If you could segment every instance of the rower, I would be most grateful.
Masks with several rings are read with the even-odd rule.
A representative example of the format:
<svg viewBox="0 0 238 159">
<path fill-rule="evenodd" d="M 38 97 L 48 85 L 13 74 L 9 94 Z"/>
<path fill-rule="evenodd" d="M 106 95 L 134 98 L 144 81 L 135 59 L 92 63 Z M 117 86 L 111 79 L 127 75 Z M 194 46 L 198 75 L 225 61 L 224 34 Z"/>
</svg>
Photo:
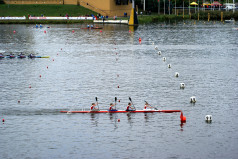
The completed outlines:
<svg viewBox="0 0 238 159">
<path fill-rule="evenodd" d="M 92 28 L 95 26 L 91 25 L 91 29 Z"/>
<path fill-rule="evenodd" d="M 110 103 L 109 111 L 117 111 L 114 104 L 112 103 Z"/>
<path fill-rule="evenodd" d="M 126 110 L 127 111 L 135 111 L 135 107 L 133 106 L 132 106 L 131 102 L 129 102 L 127 107 Z"/>
<path fill-rule="evenodd" d="M 29 58 L 33 58 L 35 56 L 31 53 L 29 56 Z"/>
<path fill-rule="evenodd" d="M 145 103 L 144 110 L 154 110 L 154 106 L 153 108 L 149 103 L 145 101 Z M 150 109 L 148 109 L 148 108 L 149 108 Z"/>
<path fill-rule="evenodd" d="M 89 24 L 88 26 L 87 24 L 87 28 L 90 28 Z"/>
<path fill-rule="evenodd" d="M 99 111 L 99 110 L 96 104 L 94 103 L 92 103 L 90 110 L 93 111 Z"/>
</svg>

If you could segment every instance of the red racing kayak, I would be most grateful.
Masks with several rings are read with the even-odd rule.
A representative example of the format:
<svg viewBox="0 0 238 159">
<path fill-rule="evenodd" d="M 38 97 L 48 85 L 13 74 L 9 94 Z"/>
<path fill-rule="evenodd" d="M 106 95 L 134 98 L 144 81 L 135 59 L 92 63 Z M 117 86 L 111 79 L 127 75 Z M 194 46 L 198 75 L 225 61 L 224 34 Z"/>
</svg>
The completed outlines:
<svg viewBox="0 0 238 159">
<path fill-rule="evenodd" d="M 136 110 L 132 111 L 120 110 L 112 111 L 106 110 L 92 111 L 88 110 L 90 111 L 86 111 L 82 110 L 83 111 L 59 111 L 62 113 L 158 113 L 156 112 L 161 113 L 170 113 L 179 112 L 183 112 L 180 110 Z"/>
</svg>

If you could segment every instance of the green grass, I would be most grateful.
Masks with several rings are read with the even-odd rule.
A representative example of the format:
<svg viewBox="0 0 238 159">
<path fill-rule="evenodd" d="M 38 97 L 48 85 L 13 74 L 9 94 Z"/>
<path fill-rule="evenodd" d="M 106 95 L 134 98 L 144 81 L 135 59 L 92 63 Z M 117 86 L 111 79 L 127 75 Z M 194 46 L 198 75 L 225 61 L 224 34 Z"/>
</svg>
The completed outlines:
<svg viewBox="0 0 238 159">
<path fill-rule="evenodd" d="M 94 15 L 98 14 L 95 12 L 80 6 L 74 5 L 40 5 L 42 4 L 34 5 L 13 5 L 1 4 L 0 7 L 0 16 L 24 16 L 28 17 L 28 15 L 37 16 L 41 16 L 42 14 L 45 16 L 64 16 L 67 14 L 70 16 L 82 16 L 94 14 Z"/>
</svg>

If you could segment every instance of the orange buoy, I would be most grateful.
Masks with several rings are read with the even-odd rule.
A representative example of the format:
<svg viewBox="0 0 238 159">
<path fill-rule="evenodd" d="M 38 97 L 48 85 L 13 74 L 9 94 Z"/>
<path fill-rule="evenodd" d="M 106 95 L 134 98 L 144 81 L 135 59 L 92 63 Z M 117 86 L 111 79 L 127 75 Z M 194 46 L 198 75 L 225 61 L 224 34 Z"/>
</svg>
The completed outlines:
<svg viewBox="0 0 238 159">
<path fill-rule="evenodd" d="M 100 30 L 100 33 L 102 33 L 102 30 Z"/>
<path fill-rule="evenodd" d="M 54 60 L 55 59 L 51 60 L 54 61 Z"/>
<path fill-rule="evenodd" d="M 76 31 L 72 30 L 72 34 L 73 33 Z"/>
<path fill-rule="evenodd" d="M 141 38 L 139 36 L 139 42 L 141 42 Z"/>
<path fill-rule="evenodd" d="M 181 111 L 181 113 L 180 118 L 182 123 L 186 122 L 186 115 L 185 117 Z"/>
</svg>

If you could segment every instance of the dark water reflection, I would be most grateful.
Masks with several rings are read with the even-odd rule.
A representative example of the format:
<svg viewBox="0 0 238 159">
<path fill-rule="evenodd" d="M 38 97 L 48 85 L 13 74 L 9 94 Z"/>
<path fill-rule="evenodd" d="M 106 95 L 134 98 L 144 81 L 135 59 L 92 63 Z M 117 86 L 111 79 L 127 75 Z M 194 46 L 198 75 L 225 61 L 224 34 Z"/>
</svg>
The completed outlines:
<svg viewBox="0 0 238 159">
<path fill-rule="evenodd" d="M 36 29 L 31 25 L 0 25 L 0 51 L 6 54 L 24 52 L 28 54 L 32 53 L 44 56 L 50 56 L 50 59 L 0 59 L 0 116 L 6 120 L 0 127 L 0 158 L 237 158 L 238 139 L 238 119 L 237 115 L 238 91 L 238 38 L 237 24 L 226 24 L 210 22 L 186 22 L 141 25 L 135 30 L 123 25 L 104 25 L 104 30 L 85 30 L 81 24 L 67 25 L 49 25 L 51 28 Z M 144 99 L 159 109 L 182 109 L 187 119 L 187 123 L 180 124 L 180 113 L 166 114 L 60 114 L 59 110 L 79 110 L 87 108 L 98 98 L 100 109 L 107 109 L 114 100 L 115 96 L 121 101 L 117 103 L 117 109 L 124 109 L 129 101 L 127 97 L 131 97 L 137 109 L 143 109 Z M 212 123 L 205 123 L 204 118 L 208 113 L 214 117 Z M 190 96 L 196 96 L 198 102 L 194 104 L 189 103 Z M 185 89 L 178 88 L 181 82 L 185 82 Z M 177 78 L 173 75 L 177 72 L 181 75 Z M 137 42 L 140 36 L 142 39 L 142 43 Z M 168 63 L 173 67 L 168 69 Z M 158 56 L 159 49 L 162 53 Z M 12 30 L 16 30 L 15 35 Z M 158 50 L 154 50 L 157 45 Z M 164 56 L 167 60 L 163 61 Z"/>
</svg>

